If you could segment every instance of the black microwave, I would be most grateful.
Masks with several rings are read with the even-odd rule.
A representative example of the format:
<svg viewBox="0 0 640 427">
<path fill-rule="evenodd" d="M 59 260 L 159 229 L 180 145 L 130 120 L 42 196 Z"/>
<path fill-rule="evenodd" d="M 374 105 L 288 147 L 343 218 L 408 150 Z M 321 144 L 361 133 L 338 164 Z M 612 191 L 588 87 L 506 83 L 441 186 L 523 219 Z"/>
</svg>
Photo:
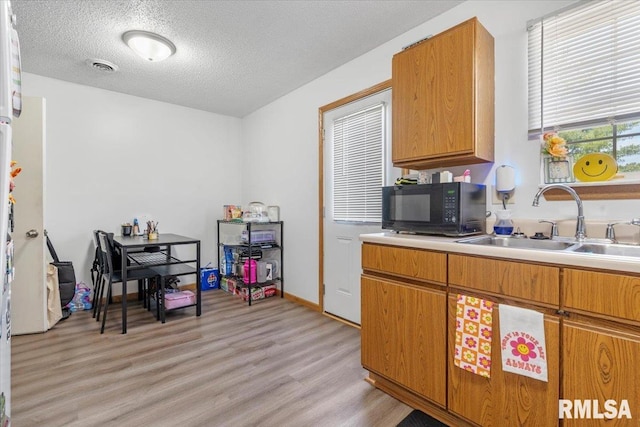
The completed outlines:
<svg viewBox="0 0 640 427">
<path fill-rule="evenodd" d="M 486 187 L 481 184 L 459 182 L 447 183 L 408 185 L 395 185 L 382 188 L 382 228 L 402 232 L 406 232 L 460 236 L 482 233 L 485 231 L 486 207 Z"/>
</svg>

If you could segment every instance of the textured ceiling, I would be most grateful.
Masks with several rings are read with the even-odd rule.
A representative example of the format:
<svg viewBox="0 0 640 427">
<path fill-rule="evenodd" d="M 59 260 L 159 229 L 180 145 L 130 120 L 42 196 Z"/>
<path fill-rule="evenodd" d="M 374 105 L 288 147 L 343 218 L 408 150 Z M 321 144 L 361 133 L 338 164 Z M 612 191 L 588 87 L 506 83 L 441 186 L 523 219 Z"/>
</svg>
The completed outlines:
<svg viewBox="0 0 640 427">
<path fill-rule="evenodd" d="M 12 0 L 21 44 L 23 70 L 30 73 L 231 116 L 242 117 L 404 32 L 457 5 L 462 1 L 348 0 L 221 1 L 189 0 Z M 122 42 L 121 35 L 131 29 L 152 31 L 168 38 L 177 46 L 176 54 L 163 62 L 153 63 L 142 60 Z M 117 73 L 105 73 L 89 67 L 85 63 L 90 57 L 106 60 L 120 67 Z"/>
</svg>

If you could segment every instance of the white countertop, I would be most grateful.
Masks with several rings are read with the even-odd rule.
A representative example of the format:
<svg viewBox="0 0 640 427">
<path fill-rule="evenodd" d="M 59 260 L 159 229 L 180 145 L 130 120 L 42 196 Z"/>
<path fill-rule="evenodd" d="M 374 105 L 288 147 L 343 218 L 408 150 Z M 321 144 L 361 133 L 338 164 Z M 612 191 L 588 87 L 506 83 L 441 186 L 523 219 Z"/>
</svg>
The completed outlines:
<svg viewBox="0 0 640 427">
<path fill-rule="evenodd" d="M 579 253 L 568 251 L 544 250 L 513 248 L 459 243 L 455 242 L 465 237 L 449 237 L 407 234 L 399 234 L 391 232 L 360 234 L 360 240 L 364 242 L 448 252 L 507 259 L 517 261 L 530 261 L 565 266 L 571 266 L 610 270 L 614 272 L 621 272 L 640 273 L 640 259 L 627 257 L 592 254 L 588 253 Z"/>
</svg>

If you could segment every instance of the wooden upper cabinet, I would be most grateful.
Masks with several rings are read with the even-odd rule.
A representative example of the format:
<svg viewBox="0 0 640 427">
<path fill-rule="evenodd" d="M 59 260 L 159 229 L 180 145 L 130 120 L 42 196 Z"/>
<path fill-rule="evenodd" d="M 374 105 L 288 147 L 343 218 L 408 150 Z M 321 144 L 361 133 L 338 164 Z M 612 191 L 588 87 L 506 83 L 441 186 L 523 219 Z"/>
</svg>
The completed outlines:
<svg viewBox="0 0 640 427">
<path fill-rule="evenodd" d="M 475 17 L 393 56 L 392 67 L 392 158 L 395 166 L 420 170 L 435 167 L 490 162 L 494 159 L 494 39 Z"/>
</svg>

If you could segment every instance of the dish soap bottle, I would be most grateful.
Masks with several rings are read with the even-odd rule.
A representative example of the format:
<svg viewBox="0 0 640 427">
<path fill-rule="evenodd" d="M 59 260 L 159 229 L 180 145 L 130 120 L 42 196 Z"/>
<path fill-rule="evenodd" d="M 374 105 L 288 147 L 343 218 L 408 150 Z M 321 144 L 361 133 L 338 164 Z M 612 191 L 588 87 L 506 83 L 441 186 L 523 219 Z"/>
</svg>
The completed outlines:
<svg viewBox="0 0 640 427">
<path fill-rule="evenodd" d="M 494 225 L 494 233 L 497 235 L 511 235 L 514 227 L 513 222 L 511 219 L 511 210 L 497 210 L 496 215 L 497 219 Z"/>
</svg>

